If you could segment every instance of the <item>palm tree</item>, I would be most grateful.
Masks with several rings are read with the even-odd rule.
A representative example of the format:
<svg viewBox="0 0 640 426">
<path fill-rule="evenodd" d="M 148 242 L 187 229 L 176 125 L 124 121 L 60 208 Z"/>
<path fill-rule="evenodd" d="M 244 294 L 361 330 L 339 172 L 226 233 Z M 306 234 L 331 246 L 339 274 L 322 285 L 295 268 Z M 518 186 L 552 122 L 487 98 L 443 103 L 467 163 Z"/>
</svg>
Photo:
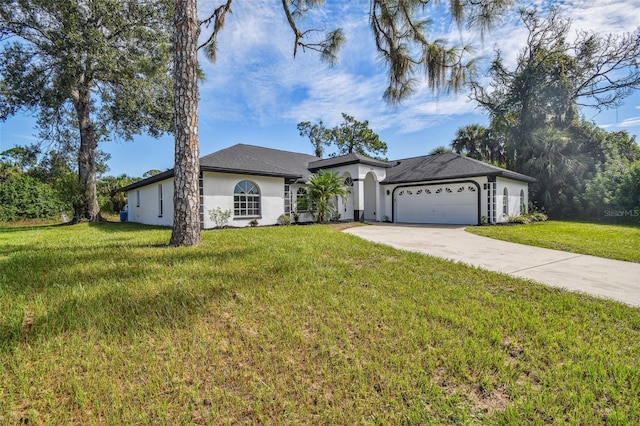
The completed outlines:
<svg viewBox="0 0 640 426">
<path fill-rule="evenodd" d="M 321 169 L 318 173 L 311 175 L 307 183 L 307 193 L 306 195 L 307 203 L 316 215 L 317 222 L 324 222 L 328 220 L 336 207 L 331 203 L 331 199 L 338 196 L 343 198 L 347 196 L 347 187 L 344 185 L 343 180 L 337 172 L 332 172 Z"/>
<path fill-rule="evenodd" d="M 543 207 L 549 210 L 553 203 L 573 186 L 575 182 L 582 174 L 586 167 L 586 159 L 583 154 L 576 152 L 575 145 L 571 140 L 567 132 L 551 127 L 547 127 L 535 131 L 532 135 L 532 143 L 526 147 L 522 157 L 526 159 L 523 166 L 523 172 L 532 176 L 538 180 L 534 186 L 536 197 Z"/>
<path fill-rule="evenodd" d="M 455 139 L 452 141 L 451 146 L 454 152 L 465 155 L 471 158 L 482 160 L 481 144 L 486 137 L 487 130 L 484 126 L 477 124 L 471 124 L 458 129 Z"/>
<path fill-rule="evenodd" d="M 444 146 L 439 146 L 437 147 L 432 149 L 429 153 L 429 155 L 440 154 L 451 153 L 452 151 L 451 149 Z"/>
</svg>

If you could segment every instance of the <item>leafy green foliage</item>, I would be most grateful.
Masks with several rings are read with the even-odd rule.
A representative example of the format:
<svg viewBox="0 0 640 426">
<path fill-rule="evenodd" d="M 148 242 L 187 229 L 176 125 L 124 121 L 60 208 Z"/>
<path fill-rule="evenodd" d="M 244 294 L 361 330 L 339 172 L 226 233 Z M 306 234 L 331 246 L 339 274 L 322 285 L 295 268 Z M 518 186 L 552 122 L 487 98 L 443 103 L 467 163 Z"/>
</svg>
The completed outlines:
<svg viewBox="0 0 640 426">
<path fill-rule="evenodd" d="M 330 154 L 331 157 L 352 153 L 356 153 L 368 156 L 384 155 L 387 151 L 387 144 L 379 139 L 378 135 L 370 129 L 368 120 L 360 121 L 342 112 L 343 121 L 340 125 L 328 130 L 321 121 L 317 124 L 312 124 L 309 122 L 301 122 L 297 125 L 301 136 L 307 136 L 314 147 L 314 155 L 322 157 L 324 150 L 324 146 L 336 145 L 337 151 Z"/>
<path fill-rule="evenodd" d="M 587 182 L 582 200 L 589 216 L 612 221 L 640 222 L 640 159 L 633 162 L 617 157 L 608 160 L 597 173 L 594 178 Z"/>
<path fill-rule="evenodd" d="M 22 171 L 34 166 L 37 162 L 40 150 L 37 146 L 33 145 L 28 147 L 18 146 L 11 148 L 0 153 L 0 161 L 8 164 Z"/>
<path fill-rule="evenodd" d="M 285 214 L 283 214 L 279 216 L 277 220 L 278 225 L 285 226 L 290 225 L 292 220 L 291 217 Z"/>
<path fill-rule="evenodd" d="M 383 60 L 389 67 L 389 83 L 383 98 L 393 104 L 405 99 L 415 91 L 418 74 L 422 74 L 431 88 L 435 90 L 446 88 L 451 91 L 456 91 L 469 81 L 475 72 L 475 61 L 466 57 L 474 51 L 470 45 L 450 46 L 445 40 L 430 37 L 428 33 L 433 23 L 424 13 L 426 7 L 438 4 L 429 0 L 407 0 L 401 1 L 373 0 L 371 4 L 370 21 L 377 49 Z M 457 24 L 467 23 L 469 28 L 482 32 L 490 29 L 495 21 L 510 4 L 511 0 L 502 0 L 467 2 L 455 0 L 447 3 L 450 15 Z"/>
<path fill-rule="evenodd" d="M 448 153 L 452 152 L 451 149 L 444 146 L 438 146 L 430 151 L 429 153 L 430 155 L 437 154 L 441 154 Z"/>
<path fill-rule="evenodd" d="M 454 152 L 465 155 L 471 158 L 493 164 L 500 167 L 504 167 L 506 163 L 504 140 L 495 132 L 478 124 L 471 124 L 458 129 L 455 137 L 450 146 Z"/>
<path fill-rule="evenodd" d="M 147 178 L 153 176 L 162 172 L 161 170 L 157 169 L 152 169 L 145 172 L 142 177 L 145 178 Z"/>
<path fill-rule="evenodd" d="M 603 166 L 611 151 L 626 148 L 637 149 L 636 142 L 623 135 L 614 136 L 579 118 L 579 107 L 589 106 L 601 109 L 614 107 L 634 91 L 640 89 L 640 69 L 636 66 L 640 54 L 640 35 L 638 31 L 623 36 L 601 35 L 585 32 L 571 33 L 571 22 L 561 18 L 559 8 L 553 7 L 542 17 L 535 11 L 521 10 L 521 19 L 529 33 L 526 46 L 520 51 L 515 69 L 507 69 L 499 51 L 490 68 L 490 90 L 475 82 L 471 84 L 472 98 L 490 114 L 490 129 L 475 127 L 461 129 L 453 145 L 454 150 L 485 161 L 495 156 L 483 153 L 479 146 L 489 143 L 492 151 L 498 153 L 507 168 L 536 177 L 537 181 L 529 197 L 553 217 L 581 217 L 588 211 L 593 211 L 593 206 L 585 207 L 581 202 L 587 183 L 595 176 L 599 164 Z"/>
<path fill-rule="evenodd" d="M 165 0 L 142 2 L 131 0 L 95 0 L 91 2 L 30 0 L 5 0 L 0 3 L 0 40 L 5 41 L 0 52 L 0 120 L 24 110 L 36 112 L 41 139 L 59 144 L 76 153 L 79 184 L 74 187 L 79 191 L 74 202 L 74 219 L 100 220 L 95 185 L 100 142 L 115 136 L 130 140 L 141 131 L 157 137 L 172 128 L 172 82 L 170 77 L 171 33 L 170 19 L 172 2 Z"/>
<path fill-rule="evenodd" d="M 335 206 L 331 200 L 336 197 L 347 197 L 347 188 L 344 183 L 342 178 L 338 173 L 324 170 L 320 171 L 312 175 L 307 182 L 306 195 L 307 206 L 315 213 L 318 222 L 324 222 L 331 219 L 335 210 Z"/>
<path fill-rule="evenodd" d="M 60 199 L 57 193 L 49 186 L 27 175 L 20 175 L 9 178 L 0 185 L 0 221 L 12 221 L 26 219 L 49 219 L 59 217 L 61 211 L 67 210 L 70 206 L 64 204 Z"/>
<path fill-rule="evenodd" d="M 548 220 L 548 217 L 543 213 L 539 212 L 535 212 L 530 214 L 522 214 L 515 216 L 508 216 L 508 223 L 521 224 L 528 224 L 538 222 L 542 222 Z"/>
<path fill-rule="evenodd" d="M 387 151 L 387 144 L 379 139 L 378 135 L 370 129 L 368 120 L 363 121 L 359 121 L 347 114 L 342 113 L 343 121 L 341 124 L 332 130 L 332 141 L 338 149 L 338 155 L 353 153 L 357 153 L 369 156 L 384 155 Z"/>
<path fill-rule="evenodd" d="M 101 211 L 116 213 L 122 210 L 127 202 L 126 194 L 118 190 L 140 180 L 140 178 L 131 177 L 125 174 L 118 176 L 103 176 L 98 180 L 97 185 L 98 197 L 101 209 Z"/>
<path fill-rule="evenodd" d="M 232 215 L 232 211 L 228 209 L 224 210 L 219 207 L 214 208 L 216 209 L 209 210 L 210 219 L 214 222 L 215 228 L 224 228 L 227 224 Z"/>
<path fill-rule="evenodd" d="M 329 146 L 331 143 L 331 130 L 326 128 L 321 119 L 318 124 L 312 124 L 307 121 L 298 123 L 297 127 L 301 136 L 308 137 L 313 147 L 314 152 L 314 156 L 322 158 L 324 153 L 324 146 Z"/>
</svg>

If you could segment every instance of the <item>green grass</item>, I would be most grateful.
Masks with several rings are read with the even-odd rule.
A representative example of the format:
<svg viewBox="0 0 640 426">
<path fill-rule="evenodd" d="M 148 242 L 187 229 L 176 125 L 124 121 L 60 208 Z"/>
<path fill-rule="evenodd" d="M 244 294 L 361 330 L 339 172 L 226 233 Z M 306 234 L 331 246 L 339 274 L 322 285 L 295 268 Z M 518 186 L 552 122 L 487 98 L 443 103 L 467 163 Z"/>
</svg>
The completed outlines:
<svg viewBox="0 0 640 426">
<path fill-rule="evenodd" d="M 204 232 L 201 246 L 194 248 L 167 248 L 170 230 L 129 224 L 84 224 L 76 226 L 0 227 L 0 424 L 235 424 L 240 423 L 347 424 L 640 424 L 640 309 L 546 287 L 518 279 L 366 242 L 328 226 L 275 227 Z"/>
<path fill-rule="evenodd" d="M 523 244 L 589 255 L 640 263 L 640 225 L 621 225 L 560 221 L 548 221 L 525 225 L 472 227 L 466 228 L 468 232 L 497 239 Z"/>
</svg>

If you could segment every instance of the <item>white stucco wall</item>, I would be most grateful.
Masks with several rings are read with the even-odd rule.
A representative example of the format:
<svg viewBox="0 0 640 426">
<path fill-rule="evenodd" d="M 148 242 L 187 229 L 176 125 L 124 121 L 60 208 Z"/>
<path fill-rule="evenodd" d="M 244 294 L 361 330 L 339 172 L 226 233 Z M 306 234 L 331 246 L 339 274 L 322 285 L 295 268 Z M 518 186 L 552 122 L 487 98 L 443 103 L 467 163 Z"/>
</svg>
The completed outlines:
<svg viewBox="0 0 640 426">
<path fill-rule="evenodd" d="M 236 218 L 233 214 L 234 206 L 233 195 L 236 184 L 244 180 L 249 180 L 258 186 L 261 197 L 261 214 L 256 218 L 259 225 L 272 225 L 277 223 L 277 218 L 284 213 L 284 178 L 211 172 L 203 172 L 203 188 L 204 228 L 211 228 L 215 226 L 209 215 L 209 211 L 219 207 L 224 210 L 232 210 L 232 215 L 227 225 L 235 227 L 243 227 L 248 226 L 253 217 L 247 218 Z"/>
<path fill-rule="evenodd" d="M 128 199 L 128 221 L 152 225 L 172 226 L 173 216 L 173 180 L 172 178 L 140 188 L 136 190 L 128 191 L 127 195 Z M 159 189 L 160 185 L 162 189 L 162 215 L 160 215 L 159 202 Z"/>
<path fill-rule="evenodd" d="M 507 222 L 509 216 L 516 216 L 520 214 L 520 191 L 524 190 L 524 203 L 526 207 L 528 204 L 528 183 L 499 177 L 496 180 L 496 192 L 497 198 L 496 203 L 497 213 L 497 222 Z M 503 212 L 504 189 L 507 188 L 508 196 L 507 204 L 508 208 L 506 216 Z"/>
<path fill-rule="evenodd" d="M 379 212 L 381 208 L 382 199 L 379 195 L 380 191 L 379 184 L 386 176 L 386 168 L 357 163 L 326 168 L 326 170 L 339 173 L 344 176 L 348 175 L 352 178 L 354 185 L 351 191 L 347 206 L 348 212 L 341 208 L 341 218 L 351 220 L 359 220 L 353 216 L 353 210 L 357 210 L 364 216 L 366 220 L 383 220 Z M 365 179 L 369 176 L 368 185 L 365 192 Z M 339 202 L 337 207 L 344 207 L 344 203 Z M 352 210 L 348 207 L 353 206 Z M 376 200 L 376 193 L 378 196 Z"/>
</svg>

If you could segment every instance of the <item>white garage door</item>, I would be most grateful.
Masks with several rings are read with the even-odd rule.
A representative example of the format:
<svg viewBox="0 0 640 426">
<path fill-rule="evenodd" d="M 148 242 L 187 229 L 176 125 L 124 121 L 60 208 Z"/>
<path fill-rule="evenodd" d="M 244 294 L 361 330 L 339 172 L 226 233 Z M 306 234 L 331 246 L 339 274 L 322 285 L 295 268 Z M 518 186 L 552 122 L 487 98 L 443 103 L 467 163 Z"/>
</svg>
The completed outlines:
<svg viewBox="0 0 640 426">
<path fill-rule="evenodd" d="M 459 183 L 455 184 L 429 185 L 395 189 L 395 218 L 396 222 L 413 223 L 458 224 L 478 224 L 478 194 L 476 186 L 470 183 Z"/>
</svg>

